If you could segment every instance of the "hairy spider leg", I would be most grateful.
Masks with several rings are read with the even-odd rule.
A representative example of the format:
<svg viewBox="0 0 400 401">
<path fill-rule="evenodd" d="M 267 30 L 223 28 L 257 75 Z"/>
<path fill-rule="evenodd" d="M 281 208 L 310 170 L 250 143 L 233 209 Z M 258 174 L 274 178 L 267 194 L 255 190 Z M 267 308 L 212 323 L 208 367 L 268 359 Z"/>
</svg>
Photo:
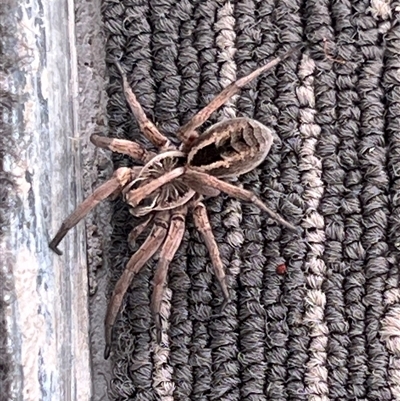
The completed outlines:
<svg viewBox="0 0 400 401">
<path fill-rule="evenodd" d="M 62 240 L 71 228 L 72 228 L 81 220 L 102 201 L 111 195 L 115 194 L 116 191 L 120 191 L 129 181 L 133 179 L 136 172 L 136 170 L 131 168 L 121 167 L 115 171 L 112 177 L 107 181 L 101 185 L 74 210 L 63 222 L 59 230 L 49 245 L 50 248 L 59 255 L 63 254 L 57 247 Z"/>
<path fill-rule="evenodd" d="M 197 229 L 203 237 L 211 259 L 214 268 L 215 274 L 220 284 L 223 294 L 224 298 L 224 302 L 222 308 L 223 309 L 229 301 L 229 292 L 226 277 L 225 271 L 220 255 L 218 246 L 215 239 L 207 213 L 205 205 L 201 202 L 199 202 L 194 205 L 193 212 L 194 222 Z"/>
<path fill-rule="evenodd" d="M 185 220 L 187 212 L 187 206 L 185 205 L 172 210 L 170 225 L 164 244 L 162 246 L 158 263 L 156 269 L 153 281 L 154 285 L 151 301 L 151 310 L 154 317 L 156 328 L 157 338 L 157 342 L 161 344 L 161 336 L 162 332 L 160 311 L 161 309 L 162 300 L 167 284 L 167 275 L 169 266 L 182 241 L 185 230 Z"/>
<path fill-rule="evenodd" d="M 121 75 L 123 83 L 123 87 L 125 96 L 128 103 L 139 125 L 141 131 L 146 137 L 150 141 L 161 150 L 165 150 L 169 148 L 175 148 L 170 142 L 157 128 L 154 123 L 149 120 L 130 86 L 126 75 L 118 61 L 115 61 L 115 64 Z"/>
<path fill-rule="evenodd" d="M 157 155 L 153 152 L 149 151 L 145 149 L 140 145 L 132 141 L 114 138 L 110 138 L 102 136 L 96 134 L 92 134 L 90 138 L 91 142 L 96 146 L 105 149 L 122 154 L 128 155 L 135 160 L 142 162 L 144 164 L 148 163 L 148 162 Z"/>
<path fill-rule="evenodd" d="M 183 182 L 185 182 L 188 187 L 189 187 L 197 193 L 203 196 L 208 197 L 216 197 L 220 195 L 220 191 L 210 186 L 207 186 L 193 179 L 189 179 L 191 178 L 185 174 L 182 178 Z"/>
<path fill-rule="evenodd" d="M 299 234 L 299 229 L 281 217 L 281 216 L 270 209 L 252 192 L 228 183 L 217 178 L 213 176 L 203 173 L 187 169 L 185 174 L 203 184 L 210 186 L 219 190 L 231 196 L 239 199 L 244 201 L 251 202 L 264 211 L 273 219 L 285 227 Z"/>
<path fill-rule="evenodd" d="M 150 214 L 147 218 L 146 220 L 134 227 L 131 231 L 128 236 L 128 243 L 132 248 L 135 243 L 139 235 L 144 231 L 154 218 L 154 214 Z"/>
<path fill-rule="evenodd" d="M 130 191 L 125 195 L 125 199 L 128 204 L 133 207 L 137 206 L 140 202 L 150 195 L 156 190 L 162 186 L 183 175 L 185 171 L 185 167 L 178 167 L 166 173 L 146 184 L 136 189 Z"/>
<path fill-rule="evenodd" d="M 149 235 L 137 251 L 130 259 L 124 271 L 115 286 L 107 309 L 105 324 L 105 337 L 106 345 L 103 358 L 108 359 L 111 350 L 112 332 L 114 324 L 119 312 L 125 295 L 134 277 L 138 274 L 141 269 L 152 257 L 161 246 L 166 236 L 169 227 L 170 213 L 162 211 L 156 214 L 154 218 L 154 225 Z"/>
<path fill-rule="evenodd" d="M 240 91 L 243 87 L 268 70 L 275 66 L 283 60 L 287 58 L 293 53 L 301 48 L 303 46 L 295 46 L 283 55 L 274 59 L 265 65 L 232 83 L 222 90 L 215 98 L 196 114 L 184 125 L 177 131 L 177 137 L 184 144 L 183 149 L 185 150 L 190 149 L 191 144 L 198 136 L 196 129 L 202 125 L 206 121 L 207 121 L 211 114 L 224 104 L 229 99 Z"/>
</svg>

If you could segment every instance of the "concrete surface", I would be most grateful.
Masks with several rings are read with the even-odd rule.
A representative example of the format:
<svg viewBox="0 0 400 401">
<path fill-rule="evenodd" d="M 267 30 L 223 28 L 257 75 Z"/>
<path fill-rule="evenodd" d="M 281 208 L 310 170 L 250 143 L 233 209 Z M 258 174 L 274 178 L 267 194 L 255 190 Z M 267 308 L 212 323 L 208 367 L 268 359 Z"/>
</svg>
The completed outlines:
<svg viewBox="0 0 400 401">
<path fill-rule="evenodd" d="M 75 39 L 75 13 L 73 0 L 49 1 L 30 0 L 26 2 L 10 2 L 0 21 L 3 28 L 16 28 L 13 37 L 2 37 L 6 57 L 14 57 L 15 63 L 4 70 L 1 78 L 2 88 L 12 94 L 14 101 L 10 108 L 2 108 L 2 120 L 8 122 L 11 128 L 9 140 L 14 146 L 6 152 L 1 168 L 13 181 L 13 190 L 8 193 L 7 226 L 1 239 L 2 302 L 6 334 L 8 338 L 6 350 L 10 358 L 8 362 L 8 389 L 1 392 L 3 398 L 13 400 L 89 400 L 92 392 L 92 381 L 89 345 L 88 288 L 86 245 L 82 223 L 60 245 L 64 253 L 60 258 L 49 250 L 48 243 L 65 217 L 82 198 L 82 149 L 86 146 L 88 135 L 80 130 L 85 121 L 80 119 L 83 104 L 91 109 L 95 100 L 89 97 L 81 102 Z M 90 87 L 98 93 L 92 82 Z"/>
</svg>

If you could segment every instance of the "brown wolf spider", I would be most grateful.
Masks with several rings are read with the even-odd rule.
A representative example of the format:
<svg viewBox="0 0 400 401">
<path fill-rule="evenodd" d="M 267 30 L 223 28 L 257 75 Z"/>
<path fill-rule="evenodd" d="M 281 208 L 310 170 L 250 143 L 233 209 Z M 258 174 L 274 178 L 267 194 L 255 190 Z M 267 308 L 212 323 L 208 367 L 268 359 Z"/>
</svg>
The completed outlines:
<svg viewBox="0 0 400 401">
<path fill-rule="evenodd" d="M 157 338 L 160 342 L 161 324 L 159 314 L 164 290 L 167 284 L 168 267 L 181 243 L 185 228 L 185 220 L 188 210 L 192 211 L 195 225 L 203 237 L 226 303 L 230 298 L 224 269 L 203 201 L 204 197 L 218 196 L 220 192 L 253 203 L 275 220 L 290 230 L 297 231 L 296 227 L 271 210 L 252 192 L 235 186 L 220 179 L 236 177 L 254 169 L 266 158 L 273 141 L 272 132 L 259 122 L 248 118 L 236 118 L 215 124 L 200 135 L 196 131 L 209 117 L 216 110 L 243 87 L 264 72 L 272 68 L 295 51 L 297 47 L 229 85 L 206 106 L 190 119 L 176 134 L 183 144 L 177 150 L 146 116 L 136 98 L 120 65 L 115 63 L 122 77 L 125 96 L 142 132 L 160 151 L 156 154 L 131 141 L 92 135 L 90 140 L 96 146 L 127 155 L 142 163 L 145 167 L 120 168 L 115 171 L 111 179 L 102 184 L 65 219 L 56 235 L 49 245 L 57 254 L 61 254 L 57 247 L 66 234 L 100 202 L 112 195 L 122 194 L 133 216 L 149 216 L 131 231 L 128 240 L 133 242 L 151 222 L 153 226 L 147 238 L 130 260 L 115 287 L 109 303 L 105 321 L 105 332 L 106 342 L 105 359 L 109 356 L 112 337 L 112 329 L 119 312 L 124 296 L 134 277 L 160 248 L 160 254 L 154 278 L 154 287 L 151 303 L 151 308 L 156 324 Z"/>
</svg>

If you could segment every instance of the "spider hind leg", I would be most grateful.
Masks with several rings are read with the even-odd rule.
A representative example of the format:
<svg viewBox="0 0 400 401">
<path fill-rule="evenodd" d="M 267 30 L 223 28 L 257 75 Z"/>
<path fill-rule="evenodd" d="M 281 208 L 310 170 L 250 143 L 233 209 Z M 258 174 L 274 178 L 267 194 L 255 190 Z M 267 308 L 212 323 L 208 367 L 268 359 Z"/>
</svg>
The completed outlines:
<svg viewBox="0 0 400 401">
<path fill-rule="evenodd" d="M 298 234 L 300 233 L 300 228 L 295 226 L 287 221 L 281 216 L 269 208 L 252 192 L 221 180 L 211 175 L 193 170 L 187 169 L 185 173 L 190 179 L 195 180 L 200 184 L 212 187 L 231 196 L 241 200 L 255 204 L 258 208 L 267 213 L 270 217 L 283 226 L 292 231 Z"/>
<path fill-rule="evenodd" d="M 196 129 L 200 127 L 211 115 L 215 111 L 234 95 L 238 93 L 242 88 L 255 79 L 263 73 L 269 70 L 291 55 L 295 52 L 301 49 L 304 45 L 299 45 L 292 48 L 283 55 L 272 60 L 265 65 L 225 87 L 215 98 L 196 114 L 183 126 L 178 130 L 177 135 L 178 139 L 180 139 L 183 144 L 183 149 L 187 150 L 198 136 Z"/>
</svg>

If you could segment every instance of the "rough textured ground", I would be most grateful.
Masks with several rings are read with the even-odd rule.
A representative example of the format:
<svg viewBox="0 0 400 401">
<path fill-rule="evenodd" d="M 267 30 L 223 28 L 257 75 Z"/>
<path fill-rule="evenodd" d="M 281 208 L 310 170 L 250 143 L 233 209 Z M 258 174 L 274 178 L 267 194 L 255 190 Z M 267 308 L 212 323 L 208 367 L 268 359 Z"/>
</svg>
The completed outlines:
<svg viewBox="0 0 400 401">
<path fill-rule="evenodd" d="M 268 205 L 304 229 L 300 238 L 280 228 L 255 207 L 223 196 L 207 201 L 209 215 L 229 278 L 232 300 L 224 313 L 218 316 L 222 298 L 205 247 L 190 217 L 184 241 L 170 268 L 168 292 L 164 310 L 166 334 L 161 348 L 155 345 L 154 329 L 148 306 L 154 265 L 146 266 L 133 283 L 120 318 L 113 348 L 113 379 L 110 384 L 111 400 L 400 400 L 400 294 L 399 290 L 400 170 L 400 1 L 294 0 L 231 1 L 183 0 L 104 0 L 102 10 L 107 37 L 106 50 L 108 62 L 120 58 L 132 86 L 146 112 L 172 140 L 176 130 L 225 86 L 296 44 L 306 42 L 307 48 L 260 78 L 209 119 L 211 124 L 232 116 L 249 116 L 273 128 L 278 137 L 265 163 L 239 180 L 245 187 L 257 192 Z M 123 98 L 119 73 L 108 63 L 110 78 L 108 111 L 111 136 L 144 142 Z M 127 235 L 135 223 L 121 200 L 114 203 L 110 258 L 111 290 L 132 253 L 127 244 Z M 115 155 L 114 166 L 131 165 L 131 160 Z M 276 267 L 283 263 L 287 266 L 287 275 L 276 275 Z"/>
<path fill-rule="evenodd" d="M 11 110 L 15 100 L 7 86 L 5 74 L 10 73 L 17 61 L 17 57 L 13 48 L 15 31 L 13 27 L 15 23 L 12 13 L 16 6 L 14 0 L 6 0 L 0 4 L 0 35 L 2 39 L 0 42 L 0 242 L 7 233 L 7 229 L 9 221 L 9 208 L 13 206 L 11 200 L 10 194 L 13 189 L 13 178 L 10 173 L 4 171 L 3 161 L 5 154 L 9 154 L 13 148 L 11 116 Z M 6 269 L 1 266 L 0 271 L 0 391 L 0 401 L 5 401 L 9 399 L 12 379 L 11 371 L 13 367 L 8 347 L 8 334 L 6 328 L 6 320 L 5 313 L 6 303 L 3 295 L 9 291 L 11 284 Z"/>
</svg>

